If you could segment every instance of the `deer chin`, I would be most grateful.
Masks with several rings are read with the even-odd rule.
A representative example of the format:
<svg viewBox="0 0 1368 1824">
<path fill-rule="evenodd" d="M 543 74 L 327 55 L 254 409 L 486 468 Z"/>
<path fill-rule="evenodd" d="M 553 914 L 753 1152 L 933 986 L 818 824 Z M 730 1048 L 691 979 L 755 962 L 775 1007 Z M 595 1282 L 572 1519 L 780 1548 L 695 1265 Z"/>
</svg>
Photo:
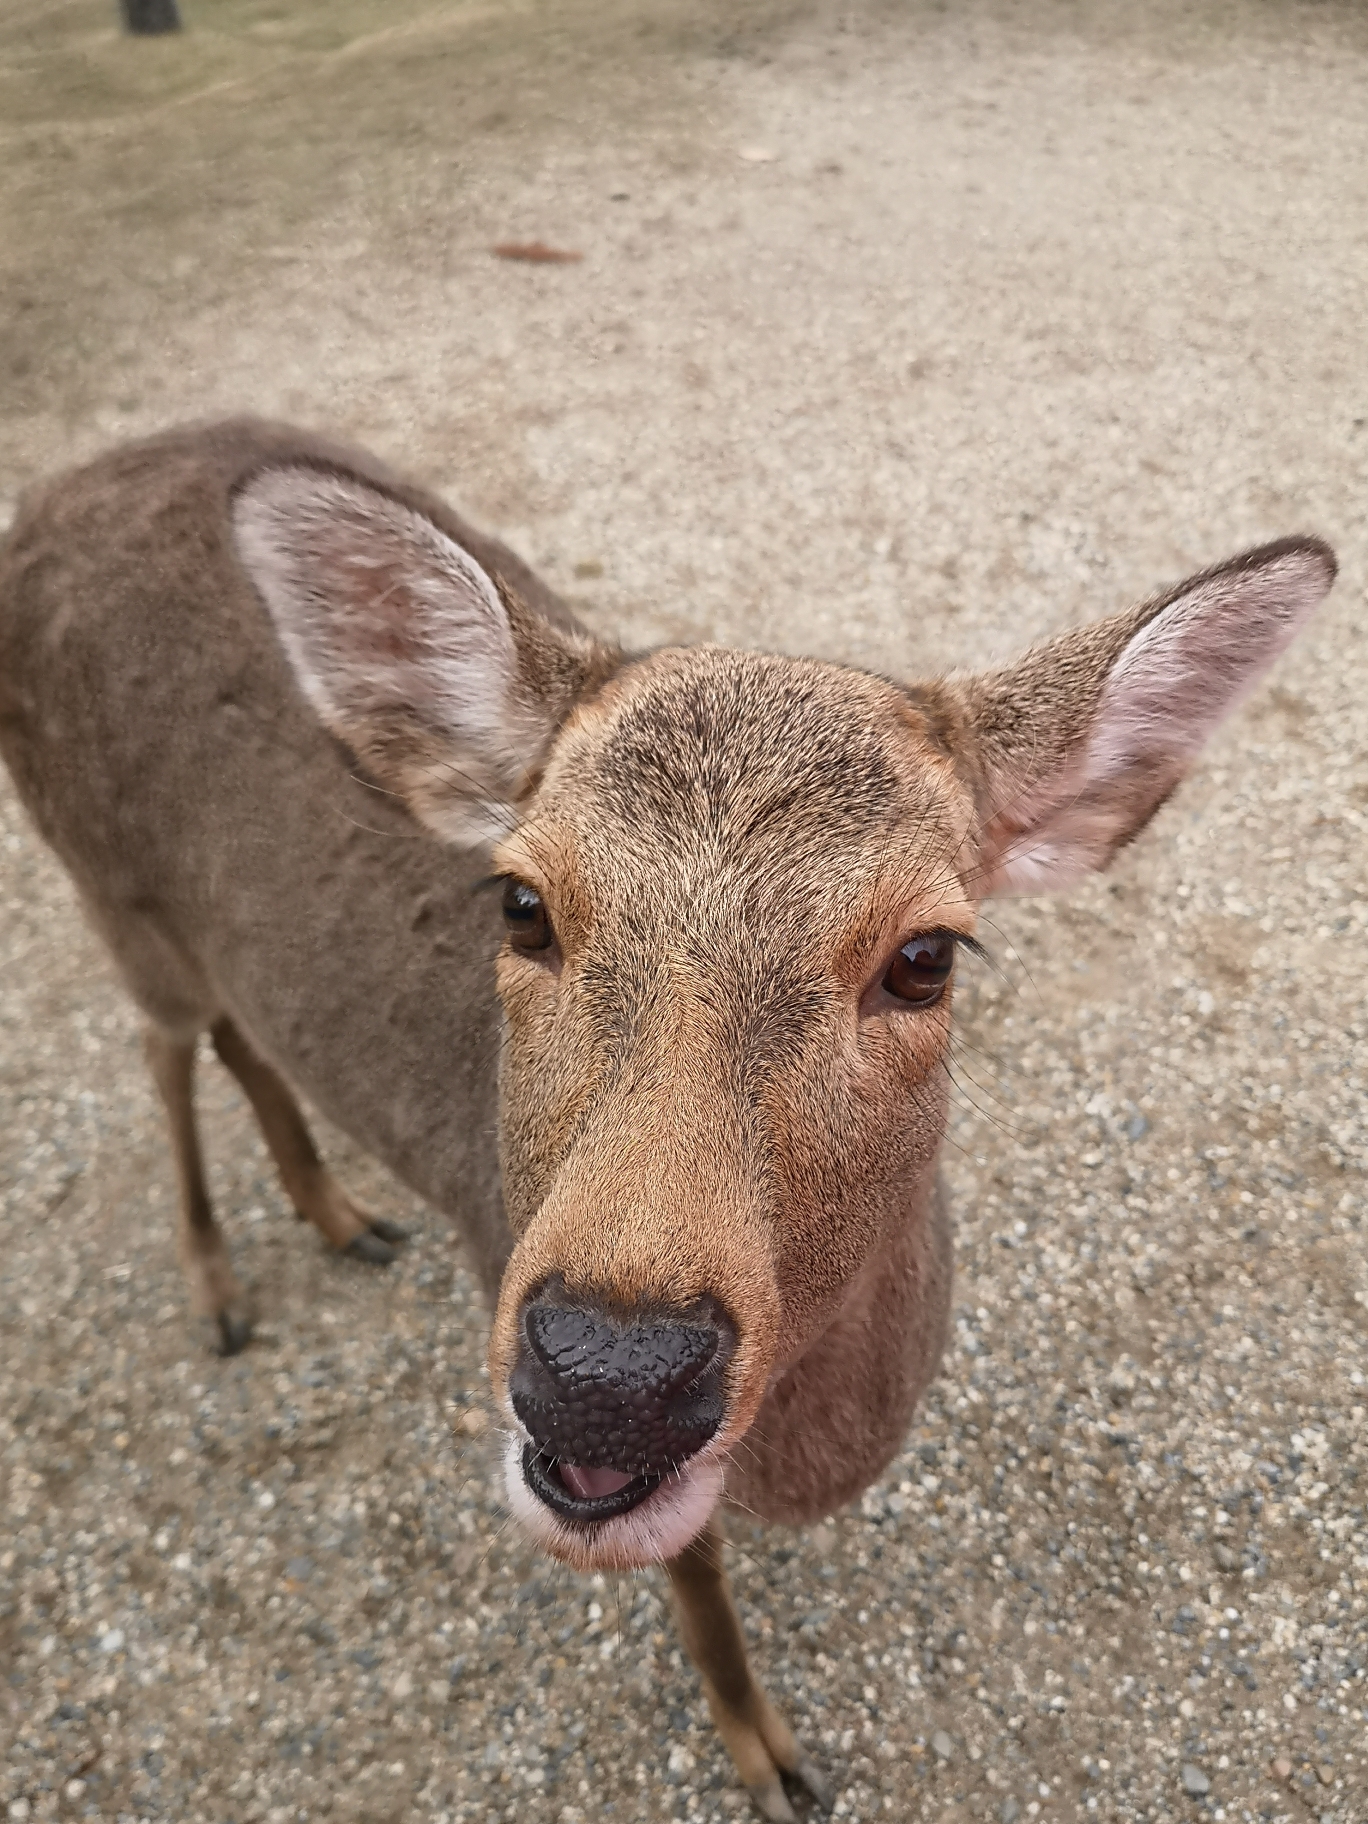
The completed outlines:
<svg viewBox="0 0 1368 1824">
<path fill-rule="evenodd" d="M 723 1493 L 724 1463 L 720 1452 L 706 1446 L 677 1470 L 666 1475 L 629 1510 L 603 1519 L 563 1519 L 530 1486 L 525 1461 L 528 1441 L 520 1429 L 506 1436 L 504 1470 L 510 1509 L 525 1529 L 549 1555 L 582 1571 L 639 1569 L 675 1557 L 702 1531 Z"/>
</svg>

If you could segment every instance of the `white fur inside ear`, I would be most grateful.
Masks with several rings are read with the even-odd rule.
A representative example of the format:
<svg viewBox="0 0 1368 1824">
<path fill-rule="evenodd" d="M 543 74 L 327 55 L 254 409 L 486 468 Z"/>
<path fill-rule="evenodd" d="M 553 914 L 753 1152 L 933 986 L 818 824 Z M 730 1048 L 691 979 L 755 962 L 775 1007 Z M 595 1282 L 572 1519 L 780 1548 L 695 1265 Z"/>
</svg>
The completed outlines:
<svg viewBox="0 0 1368 1824">
<path fill-rule="evenodd" d="M 1239 704 L 1288 645 L 1324 595 L 1331 579 L 1324 559 L 1313 549 L 1292 549 L 1249 571 L 1231 570 L 1200 582 L 1172 603 L 1127 644 L 1109 678 L 1089 744 L 1084 776 L 1088 785 L 1113 776 L 1153 755 L 1181 764 L 1192 760 L 1221 721 Z"/>
<path fill-rule="evenodd" d="M 537 735 L 516 695 L 517 655 L 507 616 L 492 581 L 476 561 L 428 518 L 354 478 L 304 466 L 267 469 L 244 488 L 233 506 L 238 555 L 265 602 L 295 676 L 323 722 L 382 774 L 388 759 L 403 777 L 390 780 L 439 833 L 458 840 L 489 840 L 505 833 L 512 820 L 506 799 L 530 757 Z"/>
<path fill-rule="evenodd" d="M 1142 826 L 1185 772 L 1204 743 L 1282 653 L 1329 589 L 1335 575 L 1333 558 L 1325 547 L 1311 542 L 1270 548 L 1192 581 L 1129 640 L 1107 677 L 1087 744 L 1051 777 L 1043 778 L 995 818 L 985 889 L 992 894 L 1056 891 L 1105 866 L 1117 848 Z"/>
</svg>

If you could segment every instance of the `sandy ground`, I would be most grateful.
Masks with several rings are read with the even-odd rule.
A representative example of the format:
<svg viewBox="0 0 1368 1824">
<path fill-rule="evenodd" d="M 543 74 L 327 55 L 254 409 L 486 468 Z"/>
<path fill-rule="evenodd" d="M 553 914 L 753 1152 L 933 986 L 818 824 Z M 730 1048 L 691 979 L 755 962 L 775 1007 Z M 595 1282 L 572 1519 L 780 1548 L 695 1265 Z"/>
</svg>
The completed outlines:
<svg viewBox="0 0 1368 1824">
<path fill-rule="evenodd" d="M 105 0 L 2 0 L 0 26 L 0 509 L 37 475 L 168 421 L 249 406 L 344 431 L 436 483 L 517 544 L 600 625 L 637 640 L 702 636 L 841 657 L 904 675 L 987 660 L 1262 538 L 1311 527 L 1336 542 L 1342 581 L 1314 628 L 1113 875 L 1063 903 L 997 907 L 963 1024 L 950 1174 L 960 1222 L 956 1344 L 902 1458 L 856 1510 L 802 1536 L 735 1525 L 734 1574 L 763 1676 L 837 1780 L 842 1819 L 1368 1820 L 1368 1425 L 1365 1421 L 1368 669 L 1363 613 L 1368 444 L 1368 15 L 1352 4 L 1013 4 L 653 5 L 186 0 L 182 41 L 122 43 Z M 219 1209 L 266 1315 L 253 1349 L 225 1364 L 190 1335 L 171 1241 L 171 1175 L 129 1005 L 5 786 L 0 793 L 0 1797 L 10 1820 L 718 1820 L 745 1809 L 651 1577 L 583 1581 L 546 1565 L 507 1528 L 484 1411 L 483 1318 L 452 1235 L 333 1137 L 348 1182 L 418 1237 L 388 1275 L 339 1263 L 290 1221 L 237 1096 L 207 1067 L 203 1099 Z M 490 244 L 537 237 L 585 256 L 561 267 L 502 264 Z"/>
</svg>

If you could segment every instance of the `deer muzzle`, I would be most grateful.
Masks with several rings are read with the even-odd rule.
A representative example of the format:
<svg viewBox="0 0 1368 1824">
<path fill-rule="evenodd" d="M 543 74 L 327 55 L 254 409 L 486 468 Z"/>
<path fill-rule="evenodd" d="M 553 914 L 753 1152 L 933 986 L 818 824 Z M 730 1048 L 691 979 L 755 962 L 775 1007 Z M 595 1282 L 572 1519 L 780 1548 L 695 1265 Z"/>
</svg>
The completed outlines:
<svg viewBox="0 0 1368 1824">
<path fill-rule="evenodd" d="M 727 1369 L 735 1351 L 736 1329 L 715 1299 L 703 1297 L 684 1310 L 617 1309 L 591 1298 L 573 1297 L 555 1280 L 522 1308 L 517 1353 L 508 1388 L 511 1405 L 526 1435 L 519 1468 L 529 1492 L 565 1524 L 587 1527 L 632 1512 L 671 1477 L 677 1478 L 716 1435 L 725 1415 Z"/>
</svg>

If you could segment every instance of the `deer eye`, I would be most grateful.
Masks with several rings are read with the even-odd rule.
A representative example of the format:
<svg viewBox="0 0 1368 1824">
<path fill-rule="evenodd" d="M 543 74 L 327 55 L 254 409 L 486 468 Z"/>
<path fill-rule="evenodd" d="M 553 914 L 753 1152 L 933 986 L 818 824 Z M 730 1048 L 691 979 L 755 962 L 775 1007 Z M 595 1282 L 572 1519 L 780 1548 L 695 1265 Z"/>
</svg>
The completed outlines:
<svg viewBox="0 0 1368 1824">
<path fill-rule="evenodd" d="M 915 937 L 903 946 L 893 959 L 883 979 L 883 988 L 893 997 L 908 1004 L 925 1007 L 939 1001 L 950 977 L 954 961 L 955 938 L 947 933 L 930 933 Z"/>
<path fill-rule="evenodd" d="M 542 898 L 534 889 L 522 882 L 510 878 L 505 884 L 502 899 L 502 910 L 512 944 L 522 951 L 537 951 L 547 949 L 553 941 L 553 932 Z"/>
</svg>

